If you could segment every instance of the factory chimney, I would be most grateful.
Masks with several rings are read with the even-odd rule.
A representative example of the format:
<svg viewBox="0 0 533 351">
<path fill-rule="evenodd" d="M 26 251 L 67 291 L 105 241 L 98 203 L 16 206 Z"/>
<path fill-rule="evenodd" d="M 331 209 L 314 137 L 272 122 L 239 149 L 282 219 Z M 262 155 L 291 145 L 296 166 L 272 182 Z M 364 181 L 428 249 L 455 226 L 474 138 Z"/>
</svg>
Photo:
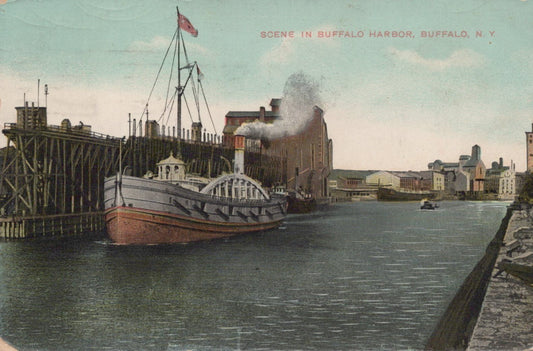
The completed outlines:
<svg viewBox="0 0 533 351">
<path fill-rule="evenodd" d="M 244 172 L 244 159 L 245 141 L 245 137 L 241 135 L 235 135 L 234 140 L 235 153 L 234 166 L 234 173 L 237 174 L 243 174 Z"/>
</svg>

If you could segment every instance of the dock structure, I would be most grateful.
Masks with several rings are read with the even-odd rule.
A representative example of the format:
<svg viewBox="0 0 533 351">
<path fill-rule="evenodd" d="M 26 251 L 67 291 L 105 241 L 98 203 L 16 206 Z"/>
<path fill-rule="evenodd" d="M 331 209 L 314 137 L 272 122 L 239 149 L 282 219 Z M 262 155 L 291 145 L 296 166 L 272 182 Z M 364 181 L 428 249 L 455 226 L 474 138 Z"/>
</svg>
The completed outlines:
<svg viewBox="0 0 533 351">
<path fill-rule="evenodd" d="M 223 144 L 215 142 L 210 139 L 197 140 L 181 139 L 169 136 L 154 136 L 144 137 L 130 136 L 123 144 L 123 164 L 124 172 L 133 176 L 143 176 L 149 171 L 155 171 L 157 163 L 171 154 L 176 155 L 186 164 L 188 173 L 195 174 L 208 178 L 213 178 L 225 173 L 233 172 L 233 165 L 234 149 Z M 268 187 L 285 180 L 286 159 L 280 156 L 267 155 L 261 148 L 249 147 L 245 153 L 245 174 L 260 181 L 264 186 Z"/>
<path fill-rule="evenodd" d="M 189 172 L 210 178 L 232 170 L 233 149 L 225 146 L 213 135 L 199 134 L 192 139 L 161 135 L 147 128 L 144 136 L 131 135 L 126 139 L 93 132 L 90 126 L 81 123 L 73 127 L 67 118 L 59 126 L 47 125 L 46 108 L 26 105 L 17 109 L 17 123 L 5 123 L 2 133 L 7 137 L 7 146 L 0 155 L 0 238 L 13 239 L 78 235 L 88 233 L 103 232 L 105 228 L 103 194 L 104 178 L 117 174 L 122 156 L 122 168 L 127 175 L 140 176 L 156 169 L 156 163 L 167 157 L 172 153 L 182 158 Z M 248 151 L 245 156 L 246 164 L 246 174 L 259 180 L 267 186 L 283 181 L 284 158 L 265 155 L 258 149 Z"/>
<path fill-rule="evenodd" d="M 425 350 L 464 350 L 468 351 L 489 350 L 531 350 L 533 343 L 533 292 L 531 288 L 533 277 L 531 273 L 533 268 L 533 212 L 530 204 L 515 202 L 509 207 L 497 233 L 487 247 L 485 254 L 464 281 L 446 310 L 426 343 Z"/>
<path fill-rule="evenodd" d="M 508 224 L 498 256 L 489 281 L 487 291 L 468 346 L 467 351 L 498 350 L 531 350 L 533 346 L 533 291 L 531 285 L 533 281 L 533 236 L 532 215 L 530 206 L 523 206 L 523 208 L 515 210 Z M 508 265 L 528 268 L 526 275 L 514 275 L 513 270 L 507 270 Z"/>
<path fill-rule="evenodd" d="M 47 125 L 46 108 L 30 106 L 26 103 L 24 107 L 17 107 L 17 123 L 5 123 L 3 132 L 7 139 L 7 146 L 3 151 L 0 177 L 0 236 L 7 239 L 77 234 L 90 229 L 96 231 L 102 230 L 104 225 L 102 216 L 103 204 L 103 179 L 117 168 L 121 139 L 90 131 L 90 127 L 81 123 L 73 127 L 69 120 L 63 120 L 60 126 Z"/>
</svg>

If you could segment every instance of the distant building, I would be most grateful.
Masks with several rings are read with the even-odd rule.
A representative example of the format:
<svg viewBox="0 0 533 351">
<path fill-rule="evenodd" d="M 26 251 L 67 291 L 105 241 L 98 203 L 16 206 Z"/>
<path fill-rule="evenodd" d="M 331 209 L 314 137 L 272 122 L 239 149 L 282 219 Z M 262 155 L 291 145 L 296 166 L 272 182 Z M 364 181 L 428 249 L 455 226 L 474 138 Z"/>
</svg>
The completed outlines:
<svg viewBox="0 0 533 351">
<path fill-rule="evenodd" d="M 388 187 L 394 189 L 398 189 L 418 191 L 422 190 L 423 186 L 423 178 L 420 172 L 406 171 L 408 172 L 390 171 L 378 171 L 372 174 L 371 174 L 366 177 L 366 184 L 381 187 Z"/>
<path fill-rule="evenodd" d="M 515 191 L 517 195 L 520 194 L 526 181 L 527 175 L 529 173 L 523 172 L 516 172 L 515 181 Z"/>
<path fill-rule="evenodd" d="M 429 170 L 443 174 L 444 180 L 444 191 L 450 194 L 454 194 L 456 191 L 455 184 L 456 178 L 456 174 L 459 170 L 460 162 L 451 163 L 449 162 L 442 162 L 441 160 L 437 160 L 427 165 Z M 467 159 L 470 157 L 466 155 Z"/>
<path fill-rule="evenodd" d="M 526 132 L 526 140 L 527 160 L 527 167 L 526 171 L 528 172 L 532 172 L 533 170 L 533 123 L 532 126 L 532 132 Z"/>
<path fill-rule="evenodd" d="M 441 172 L 437 171 L 430 170 L 428 171 L 420 171 L 421 179 L 421 190 L 444 191 L 445 189 L 445 174 Z"/>
<path fill-rule="evenodd" d="M 400 187 L 401 189 L 417 191 L 421 190 L 422 186 L 422 176 L 417 172 L 408 171 L 410 172 L 393 172 L 393 175 L 394 174 L 400 178 Z"/>
<path fill-rule="evenodd" d="M 371 200 L 377 199 L 377 186 L 370 185 L 366 183 L 366 176 L 375 172 L 372 171 L 340 170 L 339 170 L 333 170 L 330 175 L 329 182 L 330 194 L 337 201 L 348 201 Z"/>
<path fill-rule="evenodd" d="M 384 171 L 378 171 L 371 174 L 366 177 L 366 182 L 368 185 L 372 185 L 380 187 L 390 187 L 396 189 L 400 189 L 400 177 L 392 172 Z"/>
<path fill-rule="evenodd" d="M 487 169 L 485 183 L 485 191 L 491 193 L 497 194 L 498 199 L 507 200 L 513 200 L 516 194 L 516 178 L 515 165 L 511 160 L 511 165 L 508 167 L 503 165 L 503 160 L 501 157 L 498 162 L 493 162 L 490 169 Z"/>
<path fill-rule="evenodd" d="M 462 170 L 470 174 L 470 191 L 475 192 L 484 192 L 484 182 L 485 178 L 486 168 L 481 158 L 481 148 L 477 145 L 472 146 L 472 154 L 470 159 L 462 166 Z"/>
<path fill-rule="evenodd" d="M 469 193 L 471 188 L 470 187 L 470 174 L 464 171 L 460 170 L 459 170 L 455 173 L 454 188 L 454 193 Z"/>
<path fill-rule="evenodd" d="M 438 171 L 444 174 L 444 183 L 445 191 L 450 194 L 465 193 L 483 193 L 485 180 L 486 167 L 481 159 L 481 148 L 477 145 L 473 145 L 471 155 L 460 155 L 458 163 L 447 163 L 437 160 L 428 164 L 428 170 Z"/>
</svg>

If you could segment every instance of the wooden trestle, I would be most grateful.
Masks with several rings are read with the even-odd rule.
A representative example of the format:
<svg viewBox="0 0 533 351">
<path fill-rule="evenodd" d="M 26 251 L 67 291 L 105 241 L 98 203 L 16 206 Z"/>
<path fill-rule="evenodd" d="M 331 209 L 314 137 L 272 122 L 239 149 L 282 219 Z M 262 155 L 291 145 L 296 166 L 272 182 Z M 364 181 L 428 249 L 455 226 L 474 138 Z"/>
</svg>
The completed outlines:
<svg viewBox="0 0 533 351">
<path fill-rule="evenodd" d="M 0 177 L 0 238 L 12 239 L 51 236 L 65 236 L 103 232 L 105 224 L 103 220 L 103 178 L 116 174 L 119 168 L 120 146 L 122 142 L 122 168 L 126 174 L 142 177 L 147 171 L 156 171 L 156 163 L 173 153 L 180 156 L 187 166 L 189 173 L 194 173 L 207 177 L 215 177 L 223 173 L 232 171 L 233 149 L 210 142 L 187 141 L 171 137 L 140 137 L 118 138 L 88 131 L 69 129 L 50 125 L 37 128 L 22 128 L 15 123 L 5 124 L 3 131 L 7 138 L 7 146 L 2 154 Z M 281 157 L 270 157 L 262 154 L 260 149 L 246 152 L 246 174 L 260 181 L 266 186 L 285 181 L 286 160 Z"/>
</svg>

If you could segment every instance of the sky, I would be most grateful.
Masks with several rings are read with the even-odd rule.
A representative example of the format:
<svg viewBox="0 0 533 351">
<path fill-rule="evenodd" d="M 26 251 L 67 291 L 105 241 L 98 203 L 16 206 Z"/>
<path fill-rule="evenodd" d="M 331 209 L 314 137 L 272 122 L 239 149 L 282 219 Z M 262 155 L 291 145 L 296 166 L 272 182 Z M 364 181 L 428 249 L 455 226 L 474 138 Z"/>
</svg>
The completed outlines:
<svg viewBox="0 0 533 351">
<path fill-rule="evenodd" d="M 93 131 L 118 136 L 128 135 L 128 114 L 137 119 L 141 116 L 162 60 L 176 28 L 176 5 L 198 31 L 198 37 L 183 33 L 189 57 L 198 64 L 204 76 L 202 82 L 216 130 L 220 135 L 227 111 L 259 110 L 260 105 L 268 107 L 270 99 L 281 97 L 289 77 L 300 73 L 317 83 L 329 135 L 333 142 L 333 166 L 342 169 L 425 170 L 429 162 L 439 159 L 445 162 L 457 162 L 460 155 L 470 154 L 473 145 L 480 145 L 485 166 L 502 157 L 506 166 L 513 160 L 517 171 L 526 171 L 525 131 L 530 131 L 533 118 L 533 0 L 445 0 L 292 0 L 185 0 L 121 1 L 0 0 L 0 123 L 16 122 L 15 107 L 23 104 L 24 99 L 48 108 L 48 123 L 59 125 L 64 118 L 90 125 Z M 157 116 L 164 101 L 164 92 L 156 93 L 150 99 L 150 116 Z M 204 124 L 211 133 L 214 129 L 204 116 Z M 184 127 L 190 125 L 190 117 L 183 117 Z M 276 32 L 286 32 L 289 37 L 276 37 Z M 48 85 L 49 96 L 44 97 L 44 84 Z M 0 146 L 6 146 L 5 137 L 0 137 Z"/>
</svg>

